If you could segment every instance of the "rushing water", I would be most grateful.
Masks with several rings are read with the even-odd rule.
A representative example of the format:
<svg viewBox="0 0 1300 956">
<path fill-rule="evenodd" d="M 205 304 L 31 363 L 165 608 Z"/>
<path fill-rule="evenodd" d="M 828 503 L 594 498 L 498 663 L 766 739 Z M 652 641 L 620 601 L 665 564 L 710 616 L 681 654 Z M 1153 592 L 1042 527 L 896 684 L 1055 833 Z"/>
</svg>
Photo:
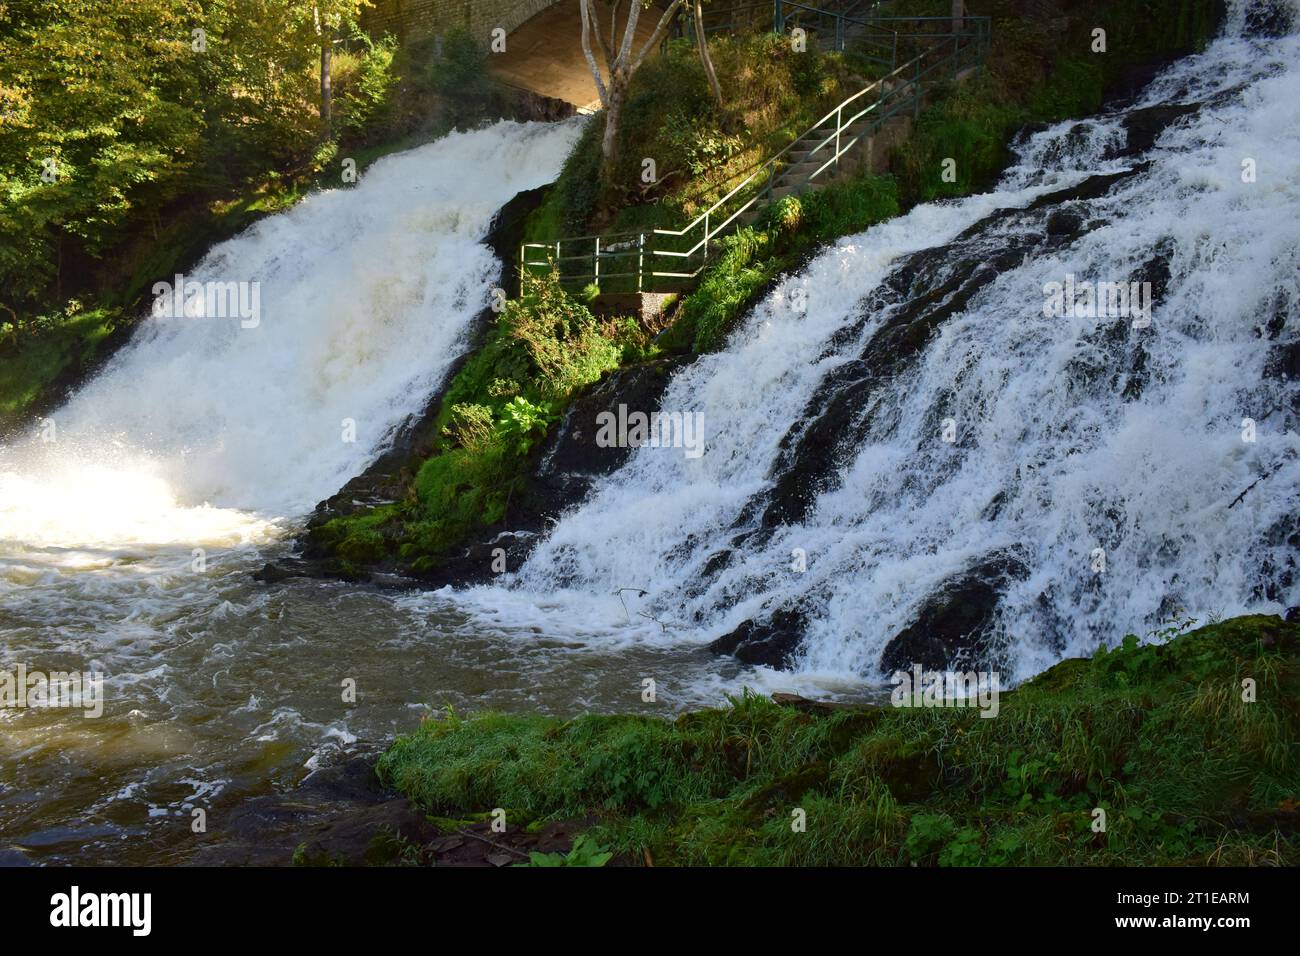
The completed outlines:
<svg viewBox="0 0 1300 956">
<path fill-rule="evenodd" d="M 31 436 L 0 450 L 0 622 L 6 667 L 106 673 L 105 715 L 90 720 L 71 710 L 0 710 L 0 851 L 41 861 L 156 862 L 189 857 L 191 808 L 221 813 L 248 795 L 288 787 L 332 755 L 412 727 L 429 706 L 565 713 L 592 710 L 666 712 L 716 701 L 743 685 L 854 695 L 875 682 L 882 649 L 938 584 L 994 549 L 1012 550 L 1027 569 L 997 611 L 1010 666 L 1021 676 L 1183 609 L 1195 617 L 1280 608 L 1300 598 L 1285 537 L 1300 505 L 1295 383 L 1265 372 L 1273 347 L 1295 339 L 1300 293 L 1300 45 L 1295 37 L 1247 38 L 1235 22 L 1207 52 L 1174 64 L 1130 108 L 1199 103 L 1142 157 L 1115 157 L 1127 137 L 1120 114 L 1052 127 L 1018 143 L 1018 161 L 991 194 L 931 205 L 835 244 L 758 306 L 722 350 L 677 373 L 661 406 L 704 416 L 705 455 L 643 447 L 559 522 L 523 568 L 499 586 L 430 594 L 300 580 L 269 588 L 251 582 L 250 571 L 281 554 L 301 517 L 363 467 L 443 380 L 500 269 L 481 241 L 494 211 L 517 192 L 553 179 L 578 127 L 505 124 L 449 138 L 378 163 L 355 189 L 321 194 L 215 248 L 190 278 L 260 282 L 262 322 L 243 329 L 237 319 L 150 319 L 106 370 Z M 926 265 L 933 282 L 1013 248 L 1028 251 L 979 288 L 853 416 L 800 514 L 765 526 L 761 518 L 822 408 L 903 301 L 887 293 L 900 262 L 942 246 Z M 1169 269 L 1147 329 L 1043 315 L 1044 284 L 1066 277 L 1121 282 L 1158 255 Z M 702 648 L 741 621 L 795 601 L 809 614 L 808 640 L 791 674 L 743 668 Z M 1075 242 L 1033 245 L 1046 228 L 1035 199 L 1148 162 L 1078 208 L 1088 227 Z M 658 702 L 641 702 L 644 677 L 655 678 Z M 1100 580 L 1090 566 L 1099 546 L 1109 564 Z M 957 426 L 955 443 L 938 438 L 945 418 Z M 1255 441 L 1242 441 L 1242 418 L 1256 421 Z M 807 571 L 791 570 L 793 550 L 806 553 Z M 1245 158 L 1256 162 L 1256 181 L 1241 179 Z"/>
</svg>

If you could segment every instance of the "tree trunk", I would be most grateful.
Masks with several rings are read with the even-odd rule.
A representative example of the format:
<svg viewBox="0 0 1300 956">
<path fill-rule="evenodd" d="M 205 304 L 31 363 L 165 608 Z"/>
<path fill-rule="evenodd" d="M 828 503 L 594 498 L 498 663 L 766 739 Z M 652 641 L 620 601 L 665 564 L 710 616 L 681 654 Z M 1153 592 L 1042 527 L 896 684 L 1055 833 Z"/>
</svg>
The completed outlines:
<svg viewBox="0 0 1300 956">
<path fill-rule="evenodd" d="M 601 179 L 607 185 L 613 185 L 617 161 L 618 129 L 628 84 L 621 76 L 611 76 L 608 88 L 608 100 L 605 110 L 605 127 L 602 142 L 602 160 Z"/>
<path fill-rule="evenodd" d="M 321 97 L 320 116 L 325 137 L 329 138 L 332 122 L 332 97 L 331 82 L 332 60 L 332 42 L 328 31 L 322 28 L 320 59 L 320 93 Z"/>
<path fill-rule="evenodd" d="M 696 35 L 699 54 L 715 100 L 719 107 L 724 106 L 722 93 L 715 69 L 711 59 L 704 27 L 704 20 L 702 6 L 702 0 L 694 0 L 694 8 L 696 23 Z"/>
</svg>

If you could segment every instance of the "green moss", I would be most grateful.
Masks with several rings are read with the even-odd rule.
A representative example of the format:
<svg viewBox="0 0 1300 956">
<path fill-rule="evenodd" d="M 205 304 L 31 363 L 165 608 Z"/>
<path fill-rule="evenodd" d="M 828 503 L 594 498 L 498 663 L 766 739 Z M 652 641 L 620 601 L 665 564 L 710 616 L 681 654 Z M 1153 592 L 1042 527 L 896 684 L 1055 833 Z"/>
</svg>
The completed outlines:
<svg viewBox="0 0 1300 956">
<path fill-rule="evenodd" d="M 686 714 L 672 721 L 650 717 L 586 715 L 573 719 L 495 714 L 432 721 L 394 743 L 378 764 L 380 775 L 429 811 L 458 818 L 498 806 L 520 807 L 534 819 L 594 819 L 599 841 L 636 856 L 648 847 L 659 864 L 956 865 L 1294 863 L 1298 847 L 1292 820 L 1300 771 L 1300 626 L 1255 615 L 1204 627 L 1160 645 L 1133 641 L 1089 659 L 1066 661 L 1001 698 L 999 716 L 982 719 L 975 710 L 877 708 L 815 715 L 745 693 L 727 708 Z M 1106 810 L 1106 832 L 1092 832 L 1095 808 Z M 795 808 L 806 812 L 806 833 L 791 828 Z M 1256 701 L 1243 702 L 1242 680 L 1255 681 Z"/>
</svg>

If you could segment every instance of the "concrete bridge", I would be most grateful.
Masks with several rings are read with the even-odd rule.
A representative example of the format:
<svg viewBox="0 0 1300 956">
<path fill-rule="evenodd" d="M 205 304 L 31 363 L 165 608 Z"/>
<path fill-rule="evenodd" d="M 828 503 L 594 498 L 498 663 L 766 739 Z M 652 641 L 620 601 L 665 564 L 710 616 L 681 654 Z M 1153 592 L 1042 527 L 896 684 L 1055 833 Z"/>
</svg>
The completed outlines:
<svg viewBox="0 0 1300 956">
<path fill-rule="evenodd" d="M 581 110 L 599 109 L 598 94 L 581 48 L 581 24 L 578 0 L 377 0 L 363 17 L 363 25 L 373 34 L 389 32 L 406 44 L 442 34 L 460 26 L 467 29 L 487 50 L 495 30 L 502 29 L 506 32 L 506 51 L 488 54 L 488 69 L 502 82 L 571 104 Z M 655 7 L 641 12 L 636 43 L 644 43 L 652 33 L 663 8 Z"/>
</svg>

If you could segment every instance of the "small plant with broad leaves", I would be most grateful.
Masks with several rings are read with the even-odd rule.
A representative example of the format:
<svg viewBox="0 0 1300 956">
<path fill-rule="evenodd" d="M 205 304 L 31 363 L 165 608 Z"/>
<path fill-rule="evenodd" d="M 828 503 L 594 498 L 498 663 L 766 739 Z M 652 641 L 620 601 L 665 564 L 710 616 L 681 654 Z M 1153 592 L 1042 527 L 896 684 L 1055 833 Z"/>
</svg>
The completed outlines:
<svg viewBox="0 0 1300 956">
<path fill-rule="evenodd" d="M 517 396 L 504 406 L 496 425 L 498 435 L 512 445 L 518 454 L 525 455 L 537 441 L 544 437 L 552 417 L 544 405 L 532 403 L 522 396 Z"/>
<path fill-rule="evenodd" d="M 614 854 L 601 846 L 585 832 L 576 838 L 568 854 L 530 852 L 530 863 L 517 865 L 532 867 L 604 867 Z"/>
</svg>

